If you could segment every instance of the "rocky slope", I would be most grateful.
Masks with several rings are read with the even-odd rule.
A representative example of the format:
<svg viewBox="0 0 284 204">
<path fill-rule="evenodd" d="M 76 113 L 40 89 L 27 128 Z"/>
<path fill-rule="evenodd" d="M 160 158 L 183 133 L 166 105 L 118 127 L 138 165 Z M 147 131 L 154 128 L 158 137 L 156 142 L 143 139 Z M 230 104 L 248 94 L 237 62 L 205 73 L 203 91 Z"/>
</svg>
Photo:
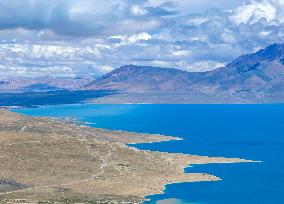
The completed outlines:
<svg viewBox="0 0 284 204">
<path fill-rule="evenodd" d="M 157 67 L 145 66 L 125 65 L 107 74 L 101 78 L 90 83 L 85 86 L 86 89 L 99 90 L 118 90 L 124 92 L 136 92 L 159 91 L 163 92 L 180 91 L 187 91 L 191 89 L 193 84 L 198 82 L 202 78 L 202 74 L 196 73 L 191 73 L 171 68 L 161 68 Z"/>
<path fill-rule="evenodd" d="M 226 67 L 218 69 L 214 71 L 207 73 L 206 78 L 202 80 L 203 84 L 214 86 L 221 90 L 239 91 L 254 92 L 262 91 L 263 92 L 275 92 L 284 90 L 284 44 L 274 44 L 264 49 L 252 54 L 245 55 L 238 58 L 227 65 Z"/>
</svg>

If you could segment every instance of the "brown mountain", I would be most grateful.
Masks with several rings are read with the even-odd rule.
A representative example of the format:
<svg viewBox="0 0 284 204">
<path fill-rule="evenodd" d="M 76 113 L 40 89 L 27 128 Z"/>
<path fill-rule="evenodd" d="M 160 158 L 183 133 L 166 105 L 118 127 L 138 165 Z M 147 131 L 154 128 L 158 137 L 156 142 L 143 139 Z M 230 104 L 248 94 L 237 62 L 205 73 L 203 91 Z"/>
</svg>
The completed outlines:
<svg viewBox="0 0 284 204">
<path fill-rule="evenodd" d="M 129 65 L 123 66 L 88 84 L 83 88 L 90 90 L 114 90 L 125 93 L 150 92 L 188 92 L 192 91 L 203 92 L 223 92 L 225 91 L 239 93 L 239 92 L 258 93 L 262 92 L 269 93 L 284 91 L 284 44 L 274 44 L 253 54 L 251 54 L 242 56 L 233 61 L 226 66 L 212 71 L 196 73 L 183 71 L 177 69 Z"/>
</svg>

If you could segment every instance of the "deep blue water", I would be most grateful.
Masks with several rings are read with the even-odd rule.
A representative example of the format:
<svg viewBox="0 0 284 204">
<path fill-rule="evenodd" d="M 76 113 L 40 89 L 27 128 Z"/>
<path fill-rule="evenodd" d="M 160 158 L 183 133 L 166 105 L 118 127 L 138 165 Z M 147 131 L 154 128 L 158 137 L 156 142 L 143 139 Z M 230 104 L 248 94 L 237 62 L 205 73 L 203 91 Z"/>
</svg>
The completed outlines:
<svg viewBox="0 0 284 204">
<path fill-rule="evenodd" d="M 194 203 L 203 204 L 234 204 L 247 203 L 251 204 L 284 203 L 284 105 L 93 105 L 83 104 L 81 105 L 47 106 L 39 108 L 19 109 L 14 111 L 26 114 L 37 116 L 70 117 L 93 123 L 92 126 L 97 127 L 138 132 L 157 133 L 181 137 L 186 140 L 149 144 L 140 144 L 135 146 L 142 149 L 156 150 L 168 152 L 176 152 L 200 155 L 234 157 L 262 161 L 262 163 L 222 164 L 198 165 L 186 169 L 187 172 L 201 172 L 213 174 L 222 178 L 222 181 L 216 182 L 187 183 L 168 185 L 165 194 L 150 196 L 151 201 L 146 203 L 167 203 L 190 204 Z"/>
</svg>

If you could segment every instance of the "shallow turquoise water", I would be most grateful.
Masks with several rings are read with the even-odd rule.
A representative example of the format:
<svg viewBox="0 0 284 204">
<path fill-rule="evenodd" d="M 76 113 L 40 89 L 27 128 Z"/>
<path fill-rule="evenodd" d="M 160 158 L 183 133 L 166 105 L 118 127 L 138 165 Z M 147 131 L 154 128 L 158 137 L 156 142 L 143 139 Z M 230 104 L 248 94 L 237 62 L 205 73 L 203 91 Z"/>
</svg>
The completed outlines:
<svg viewBox="0 0 284 204">
<path fill-rule="evenodd" d="M 150 196 L 151 201 L 147 203 L 208 204 L 248 203 L 253 204 L 284 203 L 284 105 L 97 105 L 83 104 L 80 105 L 46 106 L 41 108 L 23 109 L 14 110 L 21 113 L 38 116 L 69 117 L 79 119 L 90 123 L 95 127 L 138 132 L 157 133 L 174 136 L 183 137 L 185 141 L 175 141 L 151 144 L 134 145 L 139 148 L 144 149 L 214 156 L 234 157 L 264 161 L 261 163 L 199 165 L 187 168 L 186 172 L 201 172 L 214 174 L 224 179 L 219 182 L 186 183 L 169 185 L 164 195 Z"/>
</svg>

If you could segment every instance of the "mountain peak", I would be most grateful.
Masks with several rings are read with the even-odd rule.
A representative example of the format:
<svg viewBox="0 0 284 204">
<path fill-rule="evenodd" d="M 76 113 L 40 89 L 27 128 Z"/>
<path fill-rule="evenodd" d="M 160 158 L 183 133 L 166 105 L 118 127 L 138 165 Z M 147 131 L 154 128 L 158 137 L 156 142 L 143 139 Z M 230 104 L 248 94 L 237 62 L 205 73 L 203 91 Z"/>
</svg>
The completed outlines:
<svg viewBox="0 0 284 204">
<path fill-rule="evenodd" d="M 150 70 L 150 69 L 155 67 L 147 66 L 141 66 L 130 64 L 128 65 L 124 65 L 116 69 L 115 69 L 109 73 L 104 76 L 109 76 L 109 74 L 113 74 L 121 72 L 133 71 L 144 70 Z"/>
<path fill-rule="evenodd" d="M 189 74 L 188 72 L 177 69 L 171 68 L 165 68 L 148 66 L 126 65 L 112 71 L 101 78 L 91 83 L 86 86 L 87 89 L 107 89 L 125 91 L 129 91 L 133 92 L 136 91 L 140 92 L 149 91 L 165 91 L 182 90 L 189 89 L 190 85 Z"/>
<path fill-rule="evenodd" d="M 108 78 L 115 77 L 116 78 L 122 76 L 136 76 L 146 74 L 154 76 L 156 75 L 163 74 L 165 75 L 170 74 L 176 75 L 179 74 L 188 74 L 188 72 L 181 70 L 173 68 L 165 68 L 149 66 L 143 66 L 135 65 L 129 64 L 131 65 L 125 65 L 118 68 L 103 76 L 102 79 L 106 79 Z"/>
<path fill-rule="evenodd" d="M 262 60 L 266 60 L 271 61 L 279 59 L 283 59 L 284 57 L 284 44 L 281 44 L 275 43 L 257 52 L 256 55 Z"/>
<path fill-rule="evenodd" d="M 283 64 L 284 60 L 284 44 L 280 44 L 276 43 L 269 46 L 264 49 L 262 49 L 255 53 L 251 54 L 244 55 L 239 57 L 230 63 L 226 66 L 227 69 L 233 71 L 233 72 L 242 73 L 251 71 L 256 70 L 262 67 L 261 65 L 266 63 L 275 61 Z"/>
</svg>

